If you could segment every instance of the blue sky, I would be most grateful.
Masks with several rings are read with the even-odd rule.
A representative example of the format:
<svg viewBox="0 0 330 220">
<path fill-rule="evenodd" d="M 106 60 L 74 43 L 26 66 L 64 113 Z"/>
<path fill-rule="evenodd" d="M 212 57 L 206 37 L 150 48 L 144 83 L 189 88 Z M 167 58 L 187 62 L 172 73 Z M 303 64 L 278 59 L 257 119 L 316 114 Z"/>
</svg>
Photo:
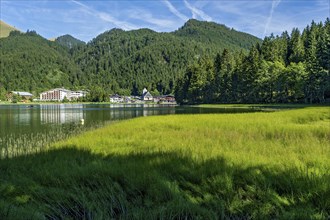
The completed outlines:
<svg viewBox="0 0 330 220">
<path fill-rule="evenodd" d="M 210 1 L 206 0 L 133 0 L 129 1 L 109 0 L 98 1 L 78 0 L 0 0 L 0 19 L 11 25 L 23 31 L 30 30 L 34 30 L 46 38 L 52 38 L 67 34 L 71 35 L 86 42 L 90 41 L 99 34 L 104 32 L 113 28 L 120 28 L 125 30 L 129 30 L 143 28 L 149 28 L 159 32 L 168 32 L 176 30 L 184 24 L 188 19 L 193 18 L 200 20 L 211 21 L 222 24 L 234 29 L 252 34 L 261 38 L 272 33 L 279 34 L 286 30 L 290 33 L 293 27 L 297 27 L 302 30 L 313 20 L 317 22 L 324 21 L 329 16 L 330 10 L 330 0 L 214 0 Z"/>
</svg>

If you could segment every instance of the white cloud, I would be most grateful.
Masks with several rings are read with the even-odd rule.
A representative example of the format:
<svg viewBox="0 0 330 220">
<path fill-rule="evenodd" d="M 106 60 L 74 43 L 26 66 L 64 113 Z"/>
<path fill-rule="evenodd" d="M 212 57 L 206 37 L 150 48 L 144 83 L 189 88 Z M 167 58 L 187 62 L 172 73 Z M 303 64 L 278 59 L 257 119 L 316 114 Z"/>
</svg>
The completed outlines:
<svg viewBox="0 0 330 220">
<path fill-rule="evenodd" d="M 155 25 L 155 27 L 151 27 L 158 30 L 165 30 L 163 29 L 171 30 L 175 28 L 177 23 L 177 22 L 168 18 L 163 18 L 165 19 L 159 18 L 155 18 L 150 12 L 143 9 L 140 9 L 136 8 L 127 11 L 130 19 L 139 20 L 145 23 L 149 23 L 150 24 Z"/>
<path fill-rule="evenodd" d="M 199 17 L 204 20 L 208 21 L 212 21 L 213 19 L 211 17 L 201 10 L 193 6 L 186 0 L 184 0 L 184 3 L 187 8 L 191 11 L 193 19 L 197 19 L 197 17 Z"/>
<path fill-rule="evenodd" d="M 86 13 L 96 16 L 102 20 L 113 24 L 118 27 L 123 29 L 126 30 L 138 29 L 138 27 L 133 24 L 118 19 L 104 12 L 98 11 L 78 1 L 74 0 L 71 1 L 78 5 L 80 5 L 84 10 L 85 8 Z"/>
<path fill-rule="evenodd" d="M 172 13 L 181 19 L 181 20 L 186 21 L 189 19 L 188 17 L 181 13 L 167 0 L 164 0 L 162 1 Z"/>
<path fill-rule="evenodd" d="M 270 24 L 272 20 L 273 14 L 277 6 L 280 4 L 281 0 L 273 0 L 272 3 L 272 5 L 270 13 L 266 23 L 263 35 L 264 37 L 267 32 Z"/>
</svg>

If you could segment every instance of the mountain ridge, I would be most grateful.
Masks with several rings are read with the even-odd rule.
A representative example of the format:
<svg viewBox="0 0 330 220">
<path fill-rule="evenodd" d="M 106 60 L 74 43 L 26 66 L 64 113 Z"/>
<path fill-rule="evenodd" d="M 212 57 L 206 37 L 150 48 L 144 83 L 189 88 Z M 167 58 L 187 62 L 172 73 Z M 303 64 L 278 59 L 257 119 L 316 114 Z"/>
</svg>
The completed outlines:
<svg viewBox="0 0 330 220">
<path fill-rule="evenodd" d="M 226 48 L 235 52 L 247 53 L 249 48 L 262 40 L 248 34 L 243 34 L 219 24 L 194 20 L 190 20 L 181 28 L 172 32 L 158 32 L 145 28 L 127 31 L 115 28 L 102 33 L 86 44 L 70 35 L 59 36 L 54 42 L 30 35 L 37 34 L 32 31 L 25 34 L 16 34 L 0 41 L 4 45 L 8 44 L 12 49 L 3 50 L 2 57 L 4 63 L 18 62 L 15 68 L 5 65 L 7 69 L 3 69 L 7 76 L 11 74 L 18 75 L 14 80 L 10 78 L 6 81 L 0 82 L 5 85 L 7 91 L 20 89 L 39 92 L 43 89 L 61 86 L 88 88 L 96 87 L 104 89 L 108 93 L 138 94 L 145 86 L 150 91 L 163 94 L 168 93 L 173 93 L 177 80 L 183 76 L 186 66 L 198 57 L 213 56 Z M 34 69 L 26 62 L 27 57 L 31 60 L 36 60 L 40 68 Z M 34 74 L 40 78 L 44 75 L 48 80 L 42 83 L 34 78 Z M 28 56 L 24 56 L 20 54 L 27 54 L 25 47 L 30 44 Z M 55 73 L 51 68 L 60 70 Z M 29 84 L 25 84 L 24 80 L 29 81 Z M 58 79 L 61 75 L 63 80 Z M 44 63 L 48 61 L 50 65 Z M 16 45 L 11 42 L 15 41 Z M 65 57 L 64 61 L 61 57 Z"/>
<path fill-rule="evenodd" d="M 78 39 L 68 34 L 67 34 L 56 38 L 55 39 L 54 41 L 58 43 L 63 46 L 67 47 L 67 48 L 71 49 L 76 46 L 83 45 L 87 44 L 85 42 Z"/>
</svg>

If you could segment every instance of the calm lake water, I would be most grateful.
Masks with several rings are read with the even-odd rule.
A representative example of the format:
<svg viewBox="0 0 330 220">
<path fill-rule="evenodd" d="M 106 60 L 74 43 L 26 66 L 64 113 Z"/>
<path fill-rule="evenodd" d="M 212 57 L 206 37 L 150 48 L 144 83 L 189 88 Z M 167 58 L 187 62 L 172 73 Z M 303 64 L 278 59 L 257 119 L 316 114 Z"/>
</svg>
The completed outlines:
<svg viewBox="0 0 330 220">
<path fill-rule="evenodd" d="M 46 134 L 56 130 L 56 132 L 69 132 L 83 126 L 85 128 L 92 127 L 96 125 L 100 125 L 114 121 L 127 119 L 144 116 L 174 114 L 191 114 L 222 113 L 235 113 L 260 111 L 260 109 L 244 108 L 203 108 L 199 107 L 159 105 L 136 105 L 104 104 L 44 104 L 42 105 L 33 105 L 33 107 L 26 105 L 0 105 L 0 148 L 7 144 L 6 139 L 10 138 L 13 139 L 28 135 Z M 80 120 L 84 118 L 84 125 L 81 125 Z"/>
</svg>

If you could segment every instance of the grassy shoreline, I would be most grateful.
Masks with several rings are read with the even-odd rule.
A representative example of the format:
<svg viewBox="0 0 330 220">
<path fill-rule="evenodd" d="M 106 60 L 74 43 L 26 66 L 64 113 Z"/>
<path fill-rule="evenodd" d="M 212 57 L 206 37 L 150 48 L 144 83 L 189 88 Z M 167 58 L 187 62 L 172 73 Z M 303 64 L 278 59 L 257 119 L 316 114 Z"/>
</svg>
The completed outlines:
<svg viewBox="0 0 330 220">
<path fill-rule="evenodd" d="M 0 216 L 9 219 L 41 219 L 46 218 L 99 219 L 112 218 L 135 219 L 171 219 L 175 218 L 220 219 L 232 218 L 239 219 L 267 219 L 271 218 L 284 219 L 327 219 L 330 215 L 330 132 L 329 128 L 330 120 L 329 107 L 306 107 L 299 109 L 267 113 L 188 115 L 151 116 L 123 121 L 58 142 L 49 151 L 8 159 L 0 160 Z"/>
</svg>

